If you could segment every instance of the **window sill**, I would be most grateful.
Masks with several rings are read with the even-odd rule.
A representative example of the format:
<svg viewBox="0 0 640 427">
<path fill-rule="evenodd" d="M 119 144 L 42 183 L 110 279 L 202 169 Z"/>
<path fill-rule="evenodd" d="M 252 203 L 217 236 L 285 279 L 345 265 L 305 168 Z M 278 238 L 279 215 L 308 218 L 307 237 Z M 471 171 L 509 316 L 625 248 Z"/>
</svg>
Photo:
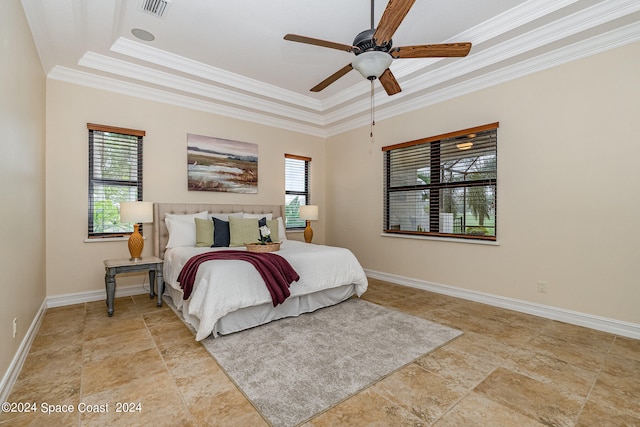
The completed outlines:
<svg viewBox="0 0 640 427">
<path fill-rule="evenodd" d="M 381 233 L 381 237 L 386 237 L 406 239 L 422 240 L 441 241 L 457 243 L 476 244 L 483 245 L 496 246 L 500 245 L 498 241 L 480 240 L 457 238 L 443 237 L 421 236 L 406 234 L 385 233 Z"/>
<path fill-rule="evenodd" d="M 84 239 L 84 243 L 91 243 L 112 242 L 127 241 L 129 240 L 129 236 L 125 236 L 121 237 L 99 238 L 88 238 Z M 146 240 L 147 238 L 143 236 L 143 239 Z"/>
</svg>

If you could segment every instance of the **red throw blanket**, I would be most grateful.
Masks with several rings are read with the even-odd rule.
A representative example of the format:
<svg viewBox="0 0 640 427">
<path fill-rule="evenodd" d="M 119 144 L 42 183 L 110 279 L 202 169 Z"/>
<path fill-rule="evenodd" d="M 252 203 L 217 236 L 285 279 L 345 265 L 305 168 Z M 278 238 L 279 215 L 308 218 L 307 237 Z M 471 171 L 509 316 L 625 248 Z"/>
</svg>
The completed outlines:
<svg viewBox="0 0 640 427">
<path fill-rule="evenodd" d="M 207 252 L 199 255 L 195 255 L 186 262 L 178 276 L 178 281 L 183 291 L 183 300 L 188 299 L 192 291 L 198 268 L 203 262 L 214 260 L 242 260 L 250 263 L 257 269 L 264 281 L 271 295 L 274 307 L 283 302 L 290 295 L 289 286 L 293 281 L 298 281 L 300 277 L 287 260 L 280 256 L 272 253 L 255 253 L 237 250 L 224 250 L 226 251 Z"/>
</svg>

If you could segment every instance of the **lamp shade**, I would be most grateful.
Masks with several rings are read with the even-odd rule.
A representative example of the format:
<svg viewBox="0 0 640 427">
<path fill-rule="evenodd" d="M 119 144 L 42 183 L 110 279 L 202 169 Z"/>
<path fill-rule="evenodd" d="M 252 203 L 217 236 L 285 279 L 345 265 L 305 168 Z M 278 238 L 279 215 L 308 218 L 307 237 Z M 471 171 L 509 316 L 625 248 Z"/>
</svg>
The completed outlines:
<svg viewBox="0 0 640 427">
<path fill-rule="evenodd" d="M 149 223 L 153 222 L 153 202 L 132 201 L 120 203 L 120 212 L 121 222 L 128 223 Z"/>
<path fill-rule="evenodd" d="M 366 51 L 356 56 L 351 65 L 364 77 L 371 80 L 375 78 L 379 78 L 390 65 L 394 59 L 388 53 L 380 51 Z"/>
<path fill-rule="evenodd" d="M 318 206 L 316 205 L 302 205 L 304 206 L 300 206 L 300 219 L 309 221 L 312 220 L 318 220 Z"/>
</svg>

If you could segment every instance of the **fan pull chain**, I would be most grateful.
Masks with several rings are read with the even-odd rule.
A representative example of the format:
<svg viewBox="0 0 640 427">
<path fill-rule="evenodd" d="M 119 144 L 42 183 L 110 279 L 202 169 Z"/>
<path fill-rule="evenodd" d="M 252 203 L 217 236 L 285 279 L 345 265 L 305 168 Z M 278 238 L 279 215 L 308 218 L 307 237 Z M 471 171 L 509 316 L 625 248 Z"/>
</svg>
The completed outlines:
<svg viewBox="0 0 640 427">
<path fill-rule="evenodd" d="M 371 104 L 370 109 L 371 122 L 370 129 L 370 137 L 373 141 L 373 132 L 375 124 L 375 118 L 374 91 L 374 81 L 370 80 L 371 85 L 370 96 L 370 100 Z"/>
</svg>

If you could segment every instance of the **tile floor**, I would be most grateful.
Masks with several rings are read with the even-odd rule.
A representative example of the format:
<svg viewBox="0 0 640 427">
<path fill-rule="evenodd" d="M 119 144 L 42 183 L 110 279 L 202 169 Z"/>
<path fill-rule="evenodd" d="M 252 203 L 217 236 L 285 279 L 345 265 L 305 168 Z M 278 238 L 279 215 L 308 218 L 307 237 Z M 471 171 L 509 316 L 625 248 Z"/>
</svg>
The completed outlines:
<svg viewBox="0 0 640 427">
<path fill-rule="evenodd" d="M 419 359 L 306 423 L 303 427 L 342 426 L 640 426 L 640 341 L 371 279 L 364 299 L 460 329 L 465 334 Z M 116 299 L 114 318 L 108 318 L 104 301 L 49 309 L 9 398 L 10 402 L 33 402 L 37 412 L 24 414 L 0 413 L 0 426 L 115 426 L 268 426 L 267 422 L 229 379 L 173 312 L 167 307 L 158 308 L 148 294 Z M 65 405 L 73 405 L 74 413 L 62 412 Z"/>
</svg>

